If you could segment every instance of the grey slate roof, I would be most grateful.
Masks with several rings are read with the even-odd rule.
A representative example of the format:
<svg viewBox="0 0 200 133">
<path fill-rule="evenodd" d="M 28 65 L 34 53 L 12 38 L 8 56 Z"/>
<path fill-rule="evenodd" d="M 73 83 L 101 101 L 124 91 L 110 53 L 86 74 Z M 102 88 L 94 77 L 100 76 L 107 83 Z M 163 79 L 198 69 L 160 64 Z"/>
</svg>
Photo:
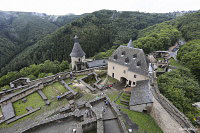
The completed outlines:
<svg viewBox="0 0 200 133">
<path fill-rule="evenodd" d="M 74 36 L 75 41 L 72 51 L 70 54 L 71 57 L 81 57 L 85 56 L 85 53 L 82 49 L 79 43 L 78 38 L 76 35 L 75 38 Z"/>
<path fill-rule="evenodd" d="M 87 62 L 87 66 L 90 68 L 96 67 L 103 66 L 107 65 L 107 60 L 105 59 L 101 59 L 103 60 L 96 60 Z"/>
<path fill-rule="evenodd" d="M 131 92 L 130 102 L 129 105 L 132 106 L 144 104 L 151 103 L 153 103 L 153 96 L 151 90 L 150 92 L 150 87 L 149 80 L 144 80 L 142 81 L 138 81 L 136 85 L 137 86 L 133 88 Z"/>
<path fill-rule="evenodd" d="M 113 55 L 109 57 L 109 61 L 122 65 L 127 66 L 129 71 L 130 71 L 146 76 L 148 73 L 148 65 L 145 54 L 144 53 L 142 49 L 135 48 L 131 47 L 123 46 L 122 45 L 118 47 L 116 51 L 112 54 Z M 126 63 L 125 60 L 126 58 L 126 61 L 128 56 L 129 62 L 130 63 Z M 122 57 L 122 52 L 125 55 L 123 56 Z M 140 64 L 140 66 L 136 66 L 139 64 Z"/>
<path fill-rule="evenodd" d="M 128 47 L 134 47 L 132 41 L 132 40 L 131 38 L 127 46 Z"/>
</svg>

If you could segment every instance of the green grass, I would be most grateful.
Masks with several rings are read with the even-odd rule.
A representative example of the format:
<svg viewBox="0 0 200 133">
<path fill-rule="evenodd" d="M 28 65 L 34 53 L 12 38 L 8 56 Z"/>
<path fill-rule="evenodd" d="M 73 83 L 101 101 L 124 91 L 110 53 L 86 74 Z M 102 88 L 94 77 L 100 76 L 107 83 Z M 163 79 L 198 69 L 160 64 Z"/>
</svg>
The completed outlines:
<svg viewBox="0 0 200 133">
<path fill-rule="evenodd" d="M 164 60 L 164 58 L 156 58 L 157 61 L 162 60 Z"/>
<path fill-rule="evenodd" d="M 118 83 L 119 81 L 109 76 L 108 77 L 107 85 L 108 84 Z"/>
<path fill-rule="evenodd" d="M 119 92 L 117 91 L 111 91 L 113 92 L 108 92 L 106 93 L 108 97 L 109 97 L 111 101 L 114 101 L 115 99 L 119 94 Z"/>
<path fill-rule="evenodd" d="M 164 71 L 164 69 L 159 67 L 158 66 L 157 71 L 160 72 Z"/>
<path fill-rule="evenodd" d="M 58 82 L 57 82 L 53 84 L 45 87 L 45 88 L 42 89 L 43 93 L 46 95 L 49 100 L 53 99 L 51 98 L 53 97 L 57 97 L 55 96 L 61 95 L 67 91 L 67 89 L 62 85 Z"/>
<path fill-rule="evenodd" d="M 83 93 L 83 95 L 82 100 L 85 101 L 89 101 L 95 98 L 96 97 L 92 94 L 88 93 Z"/>
<path fill-rule="evenodd" d="M 68 86 L 76 92 L 80 92 L 80 91 L 79 87 L 72 86 L 74 85 L 72 84 Z"/>
<path fill-rule="evenodd" d="M 22 115 L 28 112 L 26 109 L 26 108 L 31 106 L 33 108 L 41 107 L 45 105 L 44 101 L 43 100 L 40 95 L 36 92 L 26 97 L 27 101 L 24 103 L 23 104 L 22 100 L 19 100 L 13 103 L 14 111 L 15 109 L 15 114 L 18 116 Z"/>
<path fill-rule="evenodd" d="M 54 109 L 58 107 L 60 107 L 67 104 L 68 103 L 67 99 L 63 99 L 59 101 L 56 98 L 56 96 L 67 91 L 59 82 L 57 82 L 53 84 L 46 87 L 42 89 L 43 92 L 51 102 L 52 103 L 48 106 L 45 105 L 45 103 L 39 94 L 36 92 L 26 97 L 27 101 L 28 102 L 22 103 L 22 100 L 18 100 L 17 102 L 13 103 L 13 106 L 17 116 L 27 113 L 26 107 L 30 107 L 31 106 L 34 108 L 40 107 L 42 108 L 38 111 L 34 112 L 34 113 L 24 117 L 16 121 L 9 124 L 4 123 L 0 125 L 0 128 L 5 128 L 10 127 L 19 122 L 30 118 L 31 119 L 32 119 L 37 116 L 44 112 Z M 52 88 L 54 87 L 55 89 Z M 56 89 L 57 91 L 54 90 Z M 54 98 L 51 97 L 53 96 Z"/>
<path fill-rule="evenodd" d="M 0 115 L 2 115 L 2 110 L 0 106 Z"/>
<path fill-rule="evenodd" d="M 76 76 L 76 78 L 77 80 L 82 78 L 88 75 L 84 74 L 82 75 L 80 75 Z"/>
<path fill-rule="evenodd" d="M 143 113 L 133 111 L 126 109 L 121 108 L 121 111 L 127 114 L 130 119 L 139 126 L 139 132 L 144 133 L 144 132 L 153 133 L 162 133 L 162 131 L 158 126 L 150 115 Z"/>
<path fill-rule="evenodd" d="M 19 122 L 29 119 L 31 120 L 33 119 L 42 113 L 49 111 L 56 108 L 61 107 L 67 104 L 68 103 L 67 99 L 63 99 L 60 101 L 55 100 L 48 106 L 42 106 L 40 110 L 33 113 L 20 119 L 9 124 L 6 124 L 5 122 L 0 125 L 0 128 L 7 128 L 12 126 L 18 123 Z"/>
<path fill-rule="evenodd" d="M 179 68 L 183 66 L 175 60 L 171 58 L 169 61 L 169 65 L 176 66 L 174 67 L 179 67 Z"/>
<path fill-rule="evenodd" d="M 71 82 L 70 79 L 71 78 L 67 78 L 65 81 L 67 84 Z"/>
</svg>

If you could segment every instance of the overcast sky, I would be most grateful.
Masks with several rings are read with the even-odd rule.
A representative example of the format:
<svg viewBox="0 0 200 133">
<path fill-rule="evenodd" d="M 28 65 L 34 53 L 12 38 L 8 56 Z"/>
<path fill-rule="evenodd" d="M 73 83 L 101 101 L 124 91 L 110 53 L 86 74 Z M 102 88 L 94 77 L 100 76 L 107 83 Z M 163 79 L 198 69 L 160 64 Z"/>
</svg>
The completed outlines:
<svg viewBox="0 0 200 133">
<path fill-rule="evenodd" d="M 151 12 L 162 13 L 167 12 L 180 11 L 199 10 L 200 8 L 200 0 L 0 0 L 0 10 L 7 11 L 21 11 L 36 12 L 45 13 L 53 15 L 62 15 L 66 14 L 71 13 L 77 14 L 88 13 L 99 10 L 104 9 L 116 10 L 121 11 L 134 11 Z"/>
</svg>

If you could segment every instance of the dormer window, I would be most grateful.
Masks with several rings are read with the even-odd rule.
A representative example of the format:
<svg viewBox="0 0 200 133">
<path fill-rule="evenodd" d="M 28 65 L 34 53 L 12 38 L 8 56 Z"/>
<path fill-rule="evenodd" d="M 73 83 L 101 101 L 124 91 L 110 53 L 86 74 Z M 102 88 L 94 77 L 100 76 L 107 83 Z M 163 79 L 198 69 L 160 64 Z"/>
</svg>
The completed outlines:
<svg viewBox="0 0 200 133">
<path fill-rule="evenodd" d="M 137 67 L 140 67 L 141 65 L 141 61 L 138 61 L 137 63 Z"/>
<path fill-rule="evenodd" d="M 125 60 L 125 64 L 128 64 L 129 63 L 129 59 L 128 56 Z"/>
<path fill-rule="evenodd" d="M 117 60 L 118 56 L 116 55 L 114 55 L 114 60 Z"/>
<path fill-rule="evenodd" d="M 137 54 L 134 54 L 133 57 L 133 59 L 136 59 L 137 58 Z"/>
<path fill-rule="evenodd" d="M 125 54 L 125 51 L 123 51 L 121 55 L 122 56 L 126 55 Z"/>
</svg>

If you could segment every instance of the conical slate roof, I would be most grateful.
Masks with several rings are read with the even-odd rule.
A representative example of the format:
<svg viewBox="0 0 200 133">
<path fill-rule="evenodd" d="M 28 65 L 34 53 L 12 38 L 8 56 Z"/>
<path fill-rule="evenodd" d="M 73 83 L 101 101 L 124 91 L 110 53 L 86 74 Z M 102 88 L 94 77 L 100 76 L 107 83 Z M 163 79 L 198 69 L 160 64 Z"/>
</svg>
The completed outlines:
<svg viewBox="0 0 200 133">
<path fill-rule="evenodd" d="M 77 35 L 75 35 L 74 40 L 75 38 L 75 42 L 71 53 L 70 54 L 71 57 L 81 57 L 85 56 L 85 53 L 82 49 L 79 43 Z"/>
<path fill-rule="evenodd" d="M 133 47 L 132 39 L 131 38 L 127 46 L 128 47 Z"/>
</svg>

